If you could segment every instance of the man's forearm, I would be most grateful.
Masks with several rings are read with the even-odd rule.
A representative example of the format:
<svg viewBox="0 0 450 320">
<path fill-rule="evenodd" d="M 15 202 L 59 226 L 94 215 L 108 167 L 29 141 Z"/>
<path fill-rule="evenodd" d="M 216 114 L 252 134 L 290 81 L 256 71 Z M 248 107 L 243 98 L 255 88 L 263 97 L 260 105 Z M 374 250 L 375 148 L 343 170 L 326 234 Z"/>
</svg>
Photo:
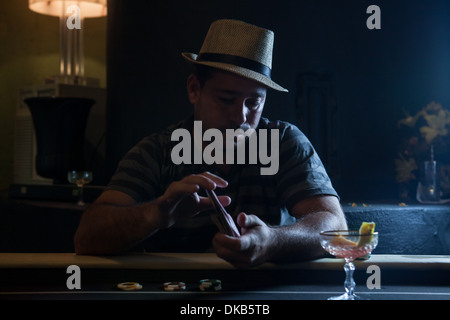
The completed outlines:
<svg viewBox="0 0 450 320">
<path fill-rule="evenodd" d="M 99 203 L 101 204 L 94 204 L 83 213 L 74 241 L 76 254 L 98 254 L 103 255 L 120 253 L 130 249 L 159 229 L 160 225 L 155 213 L 157 208 L 155 203 L 150 203 L 128 206 L 121 206 Z"/>
<path fill-rule="evenodd" d="M 346 224 L 345 219 L 341 213 L 333 213 L 325 211 L 309 214 L 290 226 L 274 227 L 274 245 L 273 254 L 269 260 L 272 261 L 283 262 L 307 260 L 318 258 L 325 253 L 320 244 L 320 239 L 319 235 L 321 231 L 326 230 L 346 229 Z"/>
</svg>

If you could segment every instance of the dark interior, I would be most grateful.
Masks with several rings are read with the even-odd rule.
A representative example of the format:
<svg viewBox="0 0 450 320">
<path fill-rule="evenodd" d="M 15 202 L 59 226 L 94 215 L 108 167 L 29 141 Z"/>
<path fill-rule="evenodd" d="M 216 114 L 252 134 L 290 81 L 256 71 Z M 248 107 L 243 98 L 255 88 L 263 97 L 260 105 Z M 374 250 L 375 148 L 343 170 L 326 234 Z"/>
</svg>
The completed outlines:
<svg viewBox="0 0 450 320">
<path fill-rule="evenodd" d="M 381 29 L 368 30 L 366 23 L 370 15 L 366 11 L 373 1 L 365 0 L 338 1 L 332 0 L 297 1 L 281 0 L 212 1 L 208 0 L 180 1 L 115 0 L 108 2 L 107 31 L 107 83 L 105 163 L 100 166 L 102 172 L 94 172 L 95 177 L 103 177 L 86 188 L 85 198 L 94 201 L 115 170 L 119 161 L 132 146 L 145 136 L 163 129 L 187 116 L 193 110 L 186 96 L 186 81 L 192 67 L 180 56 L 182 52 L 198 52 L 211 22 L 221 18 L 239 19 L 275 31 L 275 42 L 272 78 L 290 93 L 269 91 L 263 116 L 290 122 L 296 125 L 309 137 L 323 161 L 341 200 L 350 226 L 355 228 L 362 221 L 373 220 L 384 237 L 377 249 L 379 253 L 450 254 L 450 218 L 448 205 L 421 205 L 415 199 L 415 181 L 406 207 L 398 206 L 400 189 L 395 180 L 395 160 L 401 142 L 398 121 L 408 113 L 414 114 L 432 101 L 450 106 L 450 2 L 446 0 L 433 0 L 432 4 L 421 0 L 376 0 L 381 12 Z M 1 218 L 0 229 L 0 250 L 5 251 L 73 251 L 73 235 L 83 211 L 67 203 L 76 201 L 72 189 L 41 186 L 33 200 L 68 201 L 64 205 L 0 199 Z M 450 152 L 449 148 L 435 160 L 448 162 Z M 23 186 L 13 186 L 10 192 L 20 197 Z M 34 194 L 31 185 L 27 193 Z"/>
<path fill-rule="evenodd" d="M 366 26 L 368 1 L 338 1 L 328 0 L 306 1 L 271 0 L 227 1 L 133 1 L 117 0 L 108 2 L 107 99 L 107 166 L 110 175 L 126 151 L 145 135 L 158 131 L 186 116 L 192 110 L 186 95 L 185 83 L 191 68 L 181 56 L 181 52 L 198 52 L 211 22 L 221 18 L 239 19 L 273 30 L 275 34 L 275 41 L 272 78 L 290 90 L 289 94 L 270 91 L 263 116 L 291 122 L 299 126 L 308 136 L 319 153 L 341 197 L 344 202 L 398 200 L 398 187 L 395 181 L 394 159 L 398 152 L 399 142 L 397 122 L 408 112 L 413 114 L 434 100 L 444 105 L 450 102 L 450 91 L 448 85 L 450 78 L 450 2 L 443 0 L 435 0 L 432 4 L 422 1 L 376 1 L 381 10 L 381 29 L 369 30 Z"/>
</svg>

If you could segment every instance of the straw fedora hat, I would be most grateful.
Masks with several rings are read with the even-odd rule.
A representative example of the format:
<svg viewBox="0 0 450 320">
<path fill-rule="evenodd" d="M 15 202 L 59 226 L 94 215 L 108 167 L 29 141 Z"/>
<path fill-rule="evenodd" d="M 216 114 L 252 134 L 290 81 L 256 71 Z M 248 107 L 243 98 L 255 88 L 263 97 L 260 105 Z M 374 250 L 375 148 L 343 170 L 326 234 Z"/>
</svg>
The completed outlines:
<svg viewBox="0 0 450 320">
<path fill-rule="evenodd" d="M 270 30 L 262 28 L 240 21 L 225 19 L 214 21 L 211 25 L 198 55 L 193 53 L 182 52 L 182 56 L 191 63 L 208 66 L 234 73 L 256 81 L 266 86 L 279 91 L 287 92 L 287 90 L 271 80 L 272 56 L 274 37 L 274 33 Z"/>
</svg>

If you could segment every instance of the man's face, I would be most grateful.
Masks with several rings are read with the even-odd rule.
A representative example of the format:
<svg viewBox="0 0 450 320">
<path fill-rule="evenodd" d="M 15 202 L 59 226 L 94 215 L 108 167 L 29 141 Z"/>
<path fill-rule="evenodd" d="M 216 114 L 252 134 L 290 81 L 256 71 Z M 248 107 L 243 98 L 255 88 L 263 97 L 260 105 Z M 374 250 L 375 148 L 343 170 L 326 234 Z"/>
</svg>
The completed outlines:
<svg viewBox="0 0 450 320">
<path fill-rule="evenodd" d="M 212 128 L 220 129 L 224 134 L 226 129 L 236 129 L 241 128 L 245 131 L 249 128 L 256 128 L 258 124 L 263 110 L 266 97 L 266 88 L 262 85 L 254 81 L 231 73 L 218 71 L 214 73 L 212 77 L 206 81 L 202 89 L 195 75 L 191 75 L 188 80 L 188 93 L 190 102 L 194 105 L 194 119 L 202 121 L 203 131 Z"/>
</svg>

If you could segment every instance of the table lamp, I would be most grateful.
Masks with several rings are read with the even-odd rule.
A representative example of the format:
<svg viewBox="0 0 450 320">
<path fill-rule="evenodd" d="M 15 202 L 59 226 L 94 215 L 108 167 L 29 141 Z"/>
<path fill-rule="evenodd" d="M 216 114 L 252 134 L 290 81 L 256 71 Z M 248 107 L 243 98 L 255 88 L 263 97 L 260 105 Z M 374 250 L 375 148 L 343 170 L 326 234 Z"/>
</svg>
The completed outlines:
<svg viewBox="0 0 450 320">
<path fill-rule="evenodd" d="M 83 38 L 83 24 L 85 18 L 99 17 L 106 16 L 107 12 L 107 0 L 83 0 L 77 1 L 55 0 L 29 0 L 29 8 L 33 11 L 46 15 L 55 16 L 59 17 L 60 23 L 60 75 L 55 77 L 57 82 L 61 83 L 70 84 L 86 85 L 88 80 L 84 75 Z"/>
<path fill-rule="evenodd" d="M 35 164 L 36 172 L 41 176 L 47 178 L 53 178 L 54 184 L 62 184 L 67 183 L 67 171 L 84 169 L 87 165 L 85 159 L 85 131 L 90 110 L 96 101 L 89 98 L 90 87 L 98 86 L 95 79 L 85 77 L 84 72 L 83 43 L 83 26 L 85 18 L 99 17 L 106 16 L 107 6 L 107 0 L 81 0 L 77 1 L 61 0 L 29 0 L 29 9 L 41 14 L 60 17 L 60 74 L 53 77 L 50 82 L 70 88 L 70 96 L 57 94 L 53 96 L 46 97 L 37 95 L 23 100 L 31 111 L 37 146 Z"/>
</svg>

